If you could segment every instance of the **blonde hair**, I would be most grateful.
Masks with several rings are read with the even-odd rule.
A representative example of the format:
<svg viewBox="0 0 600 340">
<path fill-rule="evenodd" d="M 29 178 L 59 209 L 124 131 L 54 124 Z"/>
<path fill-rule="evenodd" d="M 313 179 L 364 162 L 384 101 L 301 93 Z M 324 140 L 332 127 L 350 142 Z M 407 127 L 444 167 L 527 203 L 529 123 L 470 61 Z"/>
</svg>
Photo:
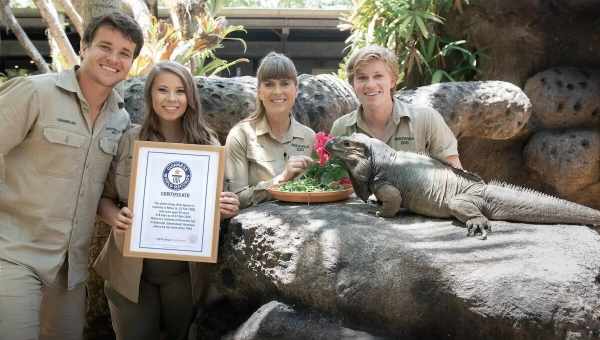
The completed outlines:
<svg viewBox="0 0 600 340">
<path fill-rule="evenodd" d="M 395 80 L 398 80 L 399 74 L 399 64 L 396 56 L 390 49 L 376 45 L 369 45 L 354 52 L 350 57 L 346 65 L 346 74 L 349 82 L 352 86 L 356 70 L 362 65 L 378 60 L 383 62 L 386 66 Z"/>
<path fill-rule="evenodd" d="M 293 81 L 296 85 L 298 84 L 297 73 L 294 63 L 286 56 L 282 54 L 274 52 L 271 52 L 262 59 L 257 71 L 256 80 L 257 78 L 257 91 L 262 83 L 270 79 L 288 79 Z M 257 93 L 256 100 L 256 110 L 248 116 L 245 120 L 258 120 L 265 116 L 265 108 L 262 102 L 259 98 Z"/>
<path fill-rule="evenodd" d="M 160 129 L 159 118 L 152 105 L 152 86 L 155 79 L 158 75 L 164 72 L 172 73 L 180 78 L 184 86 L 185 93 L 187 100 L 187 107 L 182 117 L 181 122 L 184 134 L 183 143 L 192 144 L 213 144 L 216 139 L 215 134 L 204 119 L 203 112 L 201 108 L 200 97 L 191 72 L 184 66 L 178 63 L 169 61 L 167 62 L 160 62 L 155 65 L 150 72 L 146 80 L 144 90 L 145 112 L 145 118 L 139 136 L 140 140 L 153 141 L 166 141 Z"/>
</svg>

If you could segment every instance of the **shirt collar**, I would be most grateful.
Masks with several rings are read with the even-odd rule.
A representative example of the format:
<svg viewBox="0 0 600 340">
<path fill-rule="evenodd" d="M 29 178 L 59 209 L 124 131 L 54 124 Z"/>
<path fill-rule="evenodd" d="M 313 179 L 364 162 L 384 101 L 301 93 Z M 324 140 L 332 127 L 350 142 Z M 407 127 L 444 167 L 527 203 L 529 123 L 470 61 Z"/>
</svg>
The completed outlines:
<svg viewBox="0 0 600 340">
<path fill-rule="evenodd" d="M 65 70 L 57 74 L 56 86 L 73 93 L 76 93 L 80 100 L 86 101 L 82 93 L 77 79 L 76 72 L 79 68 L 78 64 L 74 69 Z M 122 98 L 114 88 L 105 103 L 103 107 L 111 112 L 114 112 L 124 108 L 124 102 Z"/>
<path fill-rule="evenodd" d="M 284 136 L 282 142 L 286 142 L 290 141 L 294 138 L 304 138 L 301 131 L 300 123 L 295 120 L 294 116 L 290 113 L 290 126 L 288 130 Z M 273 139 L 273 134 L 271 133 L 271 129 L 268 123 L 266 115 L 264 115 L 261 119 L 257 121 L 256 126 L 256 135 L 259 136 L 266 134 L 270 134 Z"/>
<path fill-rule="evenodd" d="M 409 112 L 404 103 L 397 99 L 398 98 L 393 97 L 392 122 L 393 120 L 394 125 L 398 125 L 403 117 L 411 119 Z M 366 124 L 362 118 L 363 109 L 362 105 L 359 105 L 358 109 L 353 112 L 347 121 L 346 126 L 351 126 L 358 125 L 359 120 L 362 125 L 366 126 Z"/>
</svg>

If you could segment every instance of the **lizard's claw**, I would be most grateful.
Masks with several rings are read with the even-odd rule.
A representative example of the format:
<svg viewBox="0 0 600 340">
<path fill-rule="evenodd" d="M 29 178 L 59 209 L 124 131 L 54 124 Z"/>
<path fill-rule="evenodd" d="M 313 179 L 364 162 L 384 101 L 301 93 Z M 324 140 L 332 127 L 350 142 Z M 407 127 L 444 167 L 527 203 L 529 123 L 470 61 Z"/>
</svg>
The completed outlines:
<svg viewBox="0 0 600 340">
<path fill-rule="evenodd" d="M 491 232 L 491 227 L 487 218 L 483 217 L 477 217 L 469 219 L 465 223 L 467 230 L 467 237 L 474 236 L 481 234 L 480 239 L 483 240 L 487 239 L 488 232 Z"/>
</svg>

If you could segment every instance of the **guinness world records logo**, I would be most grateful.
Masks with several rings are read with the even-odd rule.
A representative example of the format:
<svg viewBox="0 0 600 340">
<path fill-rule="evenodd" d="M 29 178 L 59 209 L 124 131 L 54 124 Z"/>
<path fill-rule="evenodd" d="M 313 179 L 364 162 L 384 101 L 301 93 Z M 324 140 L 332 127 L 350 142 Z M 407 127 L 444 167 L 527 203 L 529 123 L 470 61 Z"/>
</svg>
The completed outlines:
<svg viewBox="0 0 600 340">
<path fill-rule="evenodd" d="M 184 163 L 180 161 L 175 161 L 168 164 L 163 171 L 162 176 L 164 184 L 170 189 L 176 191 L 182 190 L 190 183 L 191 177 L 191 171 L 189 167 Z"/>
</svg>

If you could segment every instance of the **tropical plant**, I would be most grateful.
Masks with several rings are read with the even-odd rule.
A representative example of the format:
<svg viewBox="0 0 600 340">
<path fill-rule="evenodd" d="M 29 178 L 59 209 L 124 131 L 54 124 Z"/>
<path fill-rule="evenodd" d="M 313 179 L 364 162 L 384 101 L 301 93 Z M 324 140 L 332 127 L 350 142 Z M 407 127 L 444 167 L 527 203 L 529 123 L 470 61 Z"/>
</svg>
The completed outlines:
<svg viewBox="0 0 600 340">
<path fill-rule="evenodd" d="M 243 58 L 230 62 L 218 58 L 215 54 L 216 49 L 222 47 L 222 40 L 233 40 L 240 41 L 245 51 L 246 47 L 245 41 L 240 38 L 232 38 L 228 36 L 234 32 L 246 32 L 242 26 L 229 26 L 223 16 L 215 18 L 207 13 L 206 15 L 194 17 L 198 25 L 198 30 L 187 40 L 180 29 L 176 29 L 170 23 L 153 17 L 144 48 L 131 69 L 130 76 L 141 76 L 147 74 L 155 63 L 166 60 L 176 61 L 189 67 L 194 75 L 214 75 L 240 62 L 247 62 L 248 60 Z"/>
<path fill-rule="evenodd" d="M 445 81 L 471 80 L 477 75 L 479 52 L 470 49 L 466 40 L 454 40 L 444 34 L 442 30 L 445 20 L 443 16 L 454 10 L 461 12 L 463 3 L 468 4 L 469 0 L 355 0 L 354 10 L 347 16 L 341 19 L 345 22 L 339 27 L 352 32 L 347 40 L 349 55 L 356 50 L 368 45 L 373 44 L 384 46 L 395 52 L 399 59 L 400 65 L 398 84 L 403 87 L 412 87 Z"/>
</svg>

